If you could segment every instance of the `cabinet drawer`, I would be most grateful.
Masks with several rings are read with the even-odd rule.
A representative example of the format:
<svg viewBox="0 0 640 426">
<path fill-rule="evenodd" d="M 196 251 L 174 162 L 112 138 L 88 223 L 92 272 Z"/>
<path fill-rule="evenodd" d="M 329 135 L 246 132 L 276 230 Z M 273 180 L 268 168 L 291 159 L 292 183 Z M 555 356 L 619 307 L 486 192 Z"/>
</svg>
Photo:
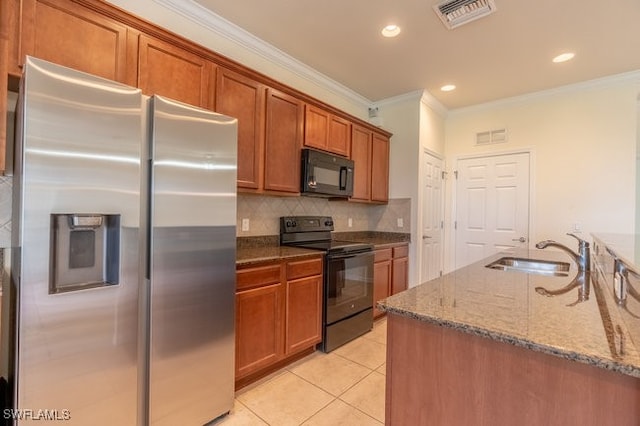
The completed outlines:
<svg viewBox="0 0 640 426">
<path fill-rule="evenodd" d="M 393 250 L 393 258 L 407 257 L 408 255 L 408 245 L 403 245 L 405 246 L 394 247 Z"/>
<path fill-rule="evenodd" d="M 314 275 L 318 275 L 322 274 L 322 257 L 311 259 L 304 259 L 306 260 L 288 262 L 286 267 L 287 269 L 287 280 L 291 280 L 310 276 Z"/>
<path fill-rule="evenodd" d="M 374 262 L 379 262 L 387 260 L 390 260 L 392 256 L 392 250 L 393 249 L 389 248 L 387 249 L 383 249 L 375 250 L 374 255 Z"/>
<path fill-rule="evenodd" d="M 240 270 L 236 271 L 236 290 L 238 291 L 267 285 L 280 283 L 281 266 L 280 263 Z"/>
</svg>

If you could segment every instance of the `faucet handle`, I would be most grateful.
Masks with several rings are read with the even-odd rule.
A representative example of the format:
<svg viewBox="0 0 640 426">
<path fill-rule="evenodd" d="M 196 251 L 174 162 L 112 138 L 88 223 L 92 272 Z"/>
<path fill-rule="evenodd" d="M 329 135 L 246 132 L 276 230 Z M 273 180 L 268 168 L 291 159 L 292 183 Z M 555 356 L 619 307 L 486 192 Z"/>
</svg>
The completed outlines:
<svg viewBox="0 0 640 426">
<path fill-rule="evenodd" d="M 573 233 L 567 233 L 566 235 L 570 236 L 578 240 L 580 247 L 582 247 L 589 248 L 590 244 L 589 242 L 579 237 Z"/>
</svg>

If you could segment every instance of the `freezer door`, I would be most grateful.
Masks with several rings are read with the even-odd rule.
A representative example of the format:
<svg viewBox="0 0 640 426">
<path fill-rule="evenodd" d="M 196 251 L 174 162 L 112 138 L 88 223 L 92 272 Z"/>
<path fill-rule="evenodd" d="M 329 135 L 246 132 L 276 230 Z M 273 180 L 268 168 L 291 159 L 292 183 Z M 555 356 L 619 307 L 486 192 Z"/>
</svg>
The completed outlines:
<svg viewBox="0 0 640 426">
<path fill-rule="evenodd" d="M 234 393 L 234 330 L 237 123 L 235 119 L 155 96 L 151 100 L 151 186 L 150 221 L 151 225 L 150 282 L 150 328 L 149 417 L 151 425 L 202 425 L 232 409 Z"/>
<path fill-rule="evenodd" d="M 75 425 L 132 425 L 136 423 L 138 266 L 139 221 L 140 217 L 141 92 L 136 89 L 29 57 L 26 62 L 21 93 L 20 128 L 14 181 L 17 198 L 14 220 L 17 243 L 22 246 L 18 288 L 17 365 L 17 408 L 22 410 L 24 420 L 18 424 L 39 424 L 37 415 L 45 415 L 37 410 L 50 410 L 47 415 L 70 419 L 64 424 Z M 72 213 L 81 216 L 108 215 L 119 219 L 111 228 L 119 234 L 112 242 L 118 246 L 116 279 L 103 279 L 103 251 L 101 246 L 90 257 L 88 249 L 107 240 L 84 238 L 59 250 L 59 256 L 68 256 L 73 250 L 80 250 L 75 257 L 53 260 L 55 216 Z M 74 287 L 66 286 L 62 292 L 51 291 L 54 268 L 65 268 Z M 89 270 L 93 275 L 81 274 L 81 270 Z"/>
</svg>

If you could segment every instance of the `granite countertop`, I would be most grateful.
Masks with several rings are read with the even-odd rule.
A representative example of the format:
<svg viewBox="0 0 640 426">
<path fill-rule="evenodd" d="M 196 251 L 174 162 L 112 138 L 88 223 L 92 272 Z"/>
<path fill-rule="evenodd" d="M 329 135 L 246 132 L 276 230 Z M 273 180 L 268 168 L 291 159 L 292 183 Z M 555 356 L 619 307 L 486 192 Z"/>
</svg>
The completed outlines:
<svg viewBox="0 0 640 426">
<path fill-rule="evenodd" d="M 377 303 L 382 310 L 506 343 L 615 371 L 640 378 L 640 355 L 627 331 L 614 328 L 611 321 L 618 325 L 615 309 L 611 309 L 606 292 L 601 291 L 600 284 L 589 273 L 579 274 L 575 263 L 563 252 L 547 250 L 519 250 L 512 252 L 503 252 L 402 292 Z M 548 276 L 490 269 L 484 266 L 505 255 L 529 258 L 568 262 L 571 266 L 567 277 Z M 617 351 L 615 330 L 624 335 L 624 351 Z M 542 288 L 560 293 L 554 296 L 544 295 Z M 584 278 L 584 286 L 573 279 Z"/>
<path fill-rule="evenodd" d="M 279 246 L 279 235 L 268 235 L 270 236 L 247 237 L 237 237 L 236 266 L 242 266 L 257 263 L 282 259 L 288 259 L 322 254 L 320 251 L 288 246 Z M 359 232 L 340 232 L 332 233 L 332 238 L 337 240 L 356 241 L 371 244 L 376 248 L 381 248 L 394 246 L 400 244 L 405 244 L 409 242 L 410 234 L 367 231 Z"/>
<path fill-rule="evenodd" d="M 262 236 L 258 237 L 245 237 L 237 238 L 236 257 L 236 266 L 243 266 L 270 261 L 275 261 L 284 259 L 301 258 L 311 256 L 316 256 L 323 253 L 316 250 L 305 249 L 301 248 L 286 246 L 280 246 L 279 240 L 279 236 Z"/>
</svg>

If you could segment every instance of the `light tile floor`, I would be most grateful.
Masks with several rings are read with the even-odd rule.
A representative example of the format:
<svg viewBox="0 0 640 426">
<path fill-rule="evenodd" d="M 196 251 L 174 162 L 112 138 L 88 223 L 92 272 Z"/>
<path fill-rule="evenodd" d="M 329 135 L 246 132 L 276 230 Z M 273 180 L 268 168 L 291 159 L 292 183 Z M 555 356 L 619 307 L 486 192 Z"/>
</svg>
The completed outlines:
<svg viewBox="0 0 640 426">
<path fill-rule="evenodd" d="M 331 425 L 363 426 L 384 424 L 385 402 L 386 318 L 375 322 L 372 331 L 327 354 L 318 351 L 256 383 L 237 391 L 233 409 L 230 414 L 214 423 L 216 426 L 257 425 L 285 426 L 310 425 L 318 426 Z"/>
</svg>

